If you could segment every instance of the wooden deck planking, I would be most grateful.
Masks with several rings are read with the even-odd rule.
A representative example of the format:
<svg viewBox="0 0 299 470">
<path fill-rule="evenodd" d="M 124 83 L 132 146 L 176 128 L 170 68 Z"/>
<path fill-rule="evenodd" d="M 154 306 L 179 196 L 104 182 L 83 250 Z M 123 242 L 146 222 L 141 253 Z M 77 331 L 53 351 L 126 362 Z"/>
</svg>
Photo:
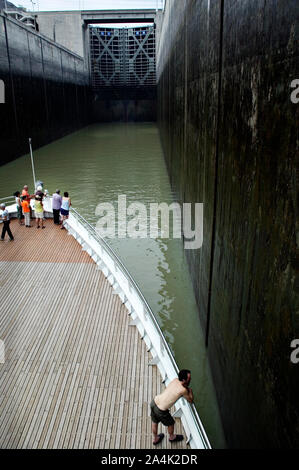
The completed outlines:
<svg viewBox="0 0 299 470">
<path fill-rule="evenodd" d="M 0 293 L 3 301 L 0 317 L 0 338 L 5 341 L 6 353 L 6 363 L 0 366 L 0 448 L 142 448 L 146 449 L 153 448 L 149 412 L 149 404 L 153 396 L 162 390 L 161 379 L 157 367 L 148 367 L 151 357 L 135 326 L 130 328 L 128 312 L 103 275 L 77 242 L 65 232 L 54 226 L 52 221 L 47 221 L 45 230 L 21 227 L 14 221 L 12 227 L 16 242 L 5 241 L 0 244 Z M 171 445 L 166 438 L 158 448 L 186 448 L 186 442 Z M 177 420 L 176 433 L 182 433 L 181 420 Z"/>
</svg>

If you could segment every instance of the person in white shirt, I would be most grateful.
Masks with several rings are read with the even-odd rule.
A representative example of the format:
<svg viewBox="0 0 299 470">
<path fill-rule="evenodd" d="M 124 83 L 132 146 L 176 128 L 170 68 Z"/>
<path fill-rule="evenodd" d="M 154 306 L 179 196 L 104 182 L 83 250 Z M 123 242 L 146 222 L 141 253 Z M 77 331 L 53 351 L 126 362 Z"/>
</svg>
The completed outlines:
<svg viewBox="0 0 299 470">
<path fill-rule="evenodd" d="M 13 235 L 10 229 L 10 222 L 9 213 L 7 209 L 6 210 L 6 206 L 3 202 L 0 207 L 1 207 L 2 212 L 3 210 L 1 217 L 3 221 L 3 228 L 1 237 L 1 241 L 5 241 L 4 240 L 6 233 L 7 233 L 10 239 L 10 241 L 13 241 L 14 239 Z"/>
</svg>

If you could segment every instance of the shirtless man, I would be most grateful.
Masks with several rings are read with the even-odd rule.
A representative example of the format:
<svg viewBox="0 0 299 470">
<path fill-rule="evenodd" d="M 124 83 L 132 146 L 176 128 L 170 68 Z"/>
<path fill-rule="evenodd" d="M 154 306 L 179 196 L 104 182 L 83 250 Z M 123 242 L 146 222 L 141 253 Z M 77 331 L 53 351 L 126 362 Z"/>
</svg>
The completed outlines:
<svg viewBox="0 0 299 470">
<path fill-rule="evenodd" d="M 189 386 L 191 379 L 191 372 L 188 370 L 181 370 L 179 373 L 179 378 L 173 380 L 160 395 L 156 396 L 151 403 L 152 433 L 153 431 L 154 439 L 153 444 L 156 445 L 160 443 L 164 437 L 164 433 L 157 435 L 159 422 L 168 427 L 169 437 L 169 442 L 178 442 L 183 440 L 183 435 L 174 435 L 174 426 L 175 422 L 170 413 L 169 410 L 176 402 L 179 398 L 184 397 L 189 403 L 193 403 L 193 399 L 194 399 L 192 390 Z"/>
</svg>

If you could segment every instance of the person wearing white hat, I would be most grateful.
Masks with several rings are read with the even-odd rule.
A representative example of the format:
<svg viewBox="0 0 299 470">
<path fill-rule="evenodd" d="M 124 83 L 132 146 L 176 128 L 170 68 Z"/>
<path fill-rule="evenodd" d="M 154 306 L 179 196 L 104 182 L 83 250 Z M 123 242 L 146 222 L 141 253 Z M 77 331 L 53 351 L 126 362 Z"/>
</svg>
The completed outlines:
<svg viewBox="0 0 299 470">
<path fill-rule="evenodd" d="M 38 186 L 37 186 L 35 194 L 35 196 L 40 197 L 43 201 L 44 196 L 43 189 L 41 185 L 40 185 Z"/>
<path fill-rule="evenodd" d="M 6 206 L 3 202 L 0 207 L 1 207 L 2 212 L 3 210 L 1 217 L 3 221 L 3 228 L 1 237 L 1 241 L 4 241 L 4 239 L 7 232 L 10 239 L 10 241 L 13 241 L 14 239 L 13 235 L 10 229 L 10 222 L 9 213 L 7 209 L 6 210 Z"/>
</svg>

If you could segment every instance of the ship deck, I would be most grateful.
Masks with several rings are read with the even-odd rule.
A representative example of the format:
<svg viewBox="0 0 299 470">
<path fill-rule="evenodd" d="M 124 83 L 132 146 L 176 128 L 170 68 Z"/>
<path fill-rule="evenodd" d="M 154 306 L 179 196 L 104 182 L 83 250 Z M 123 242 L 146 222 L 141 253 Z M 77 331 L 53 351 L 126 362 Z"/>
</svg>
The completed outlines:
<svg viewBox="0 0 299 470">
<path fill-rule="evenodd" d="M 129 315 L 125 307 L 95 263 L 72 237 L 48 220 L 45 230 L 20 226 L 12 220 L 11 228 L 15 238 L 14 242 L 5 241 L 0 243 L 0 338 L 5 343 L 5 361 L 0 366 L 0 448 L 56 449 L 153 449 L 149 408 L 150 400 L 164 388 L 157 367 L 148 365 L 152 358 L 135 327 L 129 326 Z M 159 425 L 159 432 L 165 432 L 165 440 L 156 449 L 188 449 L 185 439 L 182 443 L 169 443 L 166 428 Z M 176 433 L 184 434 L 180 419 L 176 419 Z"/>
</svg>

